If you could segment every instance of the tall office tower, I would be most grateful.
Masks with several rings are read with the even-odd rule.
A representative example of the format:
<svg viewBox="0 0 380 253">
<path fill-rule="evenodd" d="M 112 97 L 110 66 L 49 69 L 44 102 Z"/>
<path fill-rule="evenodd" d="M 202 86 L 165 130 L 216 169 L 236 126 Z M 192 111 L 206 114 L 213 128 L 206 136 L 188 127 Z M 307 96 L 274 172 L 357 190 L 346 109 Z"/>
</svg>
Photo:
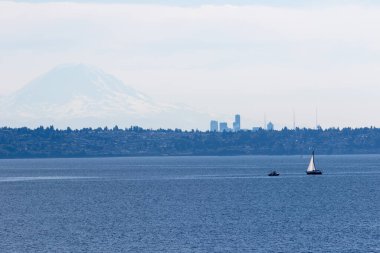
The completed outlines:
<svg viewBox="0 0 380 253">
<path fill-rule="evenodd" d="M 274 130 L 274 124 L 271 122 L 270 121 L 267 125 L 267 130 L 270 131 Z"/>
<path fill-rule="evenodd" d="M 212 120 L 211 119 L 210 126 L 210 132 L 218 132 L 218 121 Z"/>
<path fill-rule="evenodd" d="M 240 119 L 240 115 L 238 114 L 235 115 L 235 120 L 233 124 L 233 129 L 235 132 L 240 131 L 241 126 L 240 125 L 240 121 L 241 123 Z"/>
<path fill-rule="evenodd" d="M 219 131 L 222 132 L 227 132 L 229 130 L 228 127 L 227 123 L 225 122 L 220 122 L 219 127 Z"/>
</svg>

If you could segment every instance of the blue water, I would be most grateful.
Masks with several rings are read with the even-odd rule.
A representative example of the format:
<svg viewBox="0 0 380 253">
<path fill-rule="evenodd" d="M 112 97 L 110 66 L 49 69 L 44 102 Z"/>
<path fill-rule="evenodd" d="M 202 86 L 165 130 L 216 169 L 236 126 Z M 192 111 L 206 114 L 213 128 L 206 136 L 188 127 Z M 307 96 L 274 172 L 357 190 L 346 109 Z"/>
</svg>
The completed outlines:
<svg viewBox="0 0 380 253">
<path fill-rule="evenodd" d="M 323 176 L 306 176 L 305 171 L 310 157 L 293 156 L 257 157 L 180 157 L 134 158 L 13 160 L 0 160 L 0 252 L 380 252 L 380 156 L 317 156 L 317 166 L 325 172 Z M 282 174 L 278 177 L 266 177 L 267 171 L 275 168 Z"/>
</svg>

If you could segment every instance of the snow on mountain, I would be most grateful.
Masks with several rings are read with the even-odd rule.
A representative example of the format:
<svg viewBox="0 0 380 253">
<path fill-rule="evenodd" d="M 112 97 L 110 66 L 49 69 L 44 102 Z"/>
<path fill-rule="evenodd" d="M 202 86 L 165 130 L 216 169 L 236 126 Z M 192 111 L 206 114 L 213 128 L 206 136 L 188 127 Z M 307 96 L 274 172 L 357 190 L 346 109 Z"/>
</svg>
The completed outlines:
<svg viewBox="0 0 380 253">
<path fill-rule="evenodd" d="M 194 111 L 187 107 L 158 103 L 142 93 L 126 85 L 120 80 L 94 67 L 81 64 L 60 65 L 26 85 L 22 89 L 7 97 L 2 98 L 0 112 L 1 122 L 11 126 L 25 126 L 54 125 L 58 127 L 87 127 L 110 126 L 117 125 L 125 127 L 132 125 L 137 125 L 149 128 L 173 128 L 177 127 L 186 129 L 199 127 L 199 123 L 207 122 L 208 116 Z"/>
</svg>

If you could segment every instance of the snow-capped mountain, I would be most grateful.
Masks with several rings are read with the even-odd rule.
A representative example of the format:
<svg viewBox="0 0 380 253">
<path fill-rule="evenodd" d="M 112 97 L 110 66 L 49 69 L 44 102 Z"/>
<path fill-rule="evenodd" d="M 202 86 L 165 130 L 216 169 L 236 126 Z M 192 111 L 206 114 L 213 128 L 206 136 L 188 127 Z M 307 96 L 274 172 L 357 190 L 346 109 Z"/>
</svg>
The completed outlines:
<svg viewBox="0 0 380 253">
<path fill-rule="evenodd" d="M 117 125 L 125 127 L 132 125 L 137 125 L 149 128 L 197 128 L 202 121 L 207 123 L 207 115 L 197 113 L 187 107 L 159 103 L 131 87 L 127 86 L 121 80 L 94 67 L 81 64 L 59 65 L 47 73 L 34 80 L 10 96 L 2 99 L 0 113 L 3 123 L 13 126 L 26 126 L 53 125 L 60 127 L 72 126 L 73 127 L 102 126 L 106 125 L 110 126 Z"/>
</svg>

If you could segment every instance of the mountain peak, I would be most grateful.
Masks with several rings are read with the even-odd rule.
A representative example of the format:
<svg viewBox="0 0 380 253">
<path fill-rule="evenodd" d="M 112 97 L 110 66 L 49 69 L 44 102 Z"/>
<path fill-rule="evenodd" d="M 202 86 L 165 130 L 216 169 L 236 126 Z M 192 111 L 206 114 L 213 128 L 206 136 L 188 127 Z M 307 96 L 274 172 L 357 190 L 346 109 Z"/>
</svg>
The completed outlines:
<svg viewBox="0 0 380 253">
<path fill-rule="evenodd" d="M 45 103 L 64 103 L 76 97 L 85 97 L 91 99 L 100 100 L 106 96 L 116 96 L 122 94 L 126 96 L 137 98 L 138 97 L 142 98 L 145 96 L 132 88 L 127 86 L 121 81 L 113 76 L 95 67 L 83 64 L 63 64 L 56 67 L 29 83 L 14 95 L 26 104 Z"/>
<path fill-rule="evenodd" d="M 199 115 L 186 108 L 177 106 L 160 104 L 155 102 L 140 92 L 126 85 L 122 81 L 98 68 L 83 64 L 62 64 L 52 69 L 26 85 L 20 90 L 2 100 L 0 107 L 1 118 L 12 125 L 31 126 L 48 125 L 80 127 L 89 126 L 113 125 L 117 124 L 126 126 L 137 125 L 148 127 L 180 127 L 179 122 L 183 121 L 182 126 L 188 126 L 191 119 L 198 118 Z"/>
</svg>

